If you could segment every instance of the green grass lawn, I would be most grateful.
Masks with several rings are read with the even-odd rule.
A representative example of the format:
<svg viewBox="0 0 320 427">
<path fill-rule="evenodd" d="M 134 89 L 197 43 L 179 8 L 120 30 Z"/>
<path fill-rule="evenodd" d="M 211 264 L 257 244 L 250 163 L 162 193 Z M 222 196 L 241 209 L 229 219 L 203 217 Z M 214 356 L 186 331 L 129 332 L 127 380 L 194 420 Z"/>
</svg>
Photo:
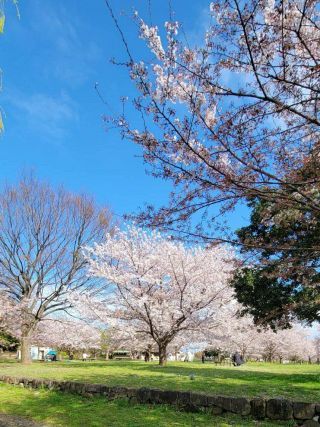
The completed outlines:
<svg viewBox="0 0 320 427">
<path fill-rule="evenodd" d="M 207 414 L 194 414 L 179 412 L 166 406 L 136 405 L 131 404 L 124 400 L 107 401 L 98 397 L 89 399 L 69 394 L 45 390 L 31 390 L 5 384 L 0 384 L 0 413 L 28 417 L 36 421 L 44 423 L 48 426 L 75 427 L 143 427 L 198 427 L 205 426 L 209 427 L 250 426 L 268 427 L 285 426 L 293 426 L 294 422 L 260 422 L 231 415 L 223 417 L 214 417 Z"/>
<path fill-rule="evenodd" d="M 111 385 L 121 385 L 131 387 L 147 387 L 164 389 L 201 391 L 212 394 L 252 397 L 282 397 L 302 401 L 320 402 L 320 365 L 287 365 L 260 363 L 249 363 L 241 367 L 225 366 L 217 366 L 210 364 L 175 362 L 168 363 L 167 367 L 160 367 L 154 362 L 147 363 L 136 361 L 100 361 L 94 362 L 67 361 L 61 362 L 42 363 L 38 362 L 25 366 L 15 362 L 0 362 L 0 373 L 15 376 L 63 380 L 72 380 L 85 382 L 100 383 Z M 189 374 L 194 374 L 195 379 L 190 381 Z"/>
</svg>

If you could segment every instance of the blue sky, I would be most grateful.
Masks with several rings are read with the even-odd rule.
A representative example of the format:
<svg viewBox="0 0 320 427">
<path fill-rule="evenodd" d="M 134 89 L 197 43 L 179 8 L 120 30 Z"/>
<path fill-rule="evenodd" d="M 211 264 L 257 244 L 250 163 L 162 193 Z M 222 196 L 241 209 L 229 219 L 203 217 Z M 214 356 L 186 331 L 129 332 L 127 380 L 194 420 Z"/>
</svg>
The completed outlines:
<svg viewBox="0 0 320 427">
<path fill-rule="evenodd" d="M 99 82 L 99 87 L 113 110 L 118 112 L 120 96 L 133 95 L 133 87 L 125 70 L 110 63 L 110 59 L 114 57 L 120 61 L 126 59 L 121 41 L 108 14 L 104 0 L 81 1 L 74 0 L 19 0 L 21 20 L 17 18 L 15 9 L 10 1 L 6 2 L 6 22 L 4 34 L 1 38 L 1 66 L 3 73 L 3 89 L 1 94 L 0 105 L 4 114 L 5 132 L 0 139 L 0 182 L 13 181 L 24 171 L 34 170 L 37 176 L 55 184 L 62 183 L 70 190 L 90 193 L 95 196 L 99 204 L 107 204 L 118 214 L 134 211 L 146 202 L 160 204 L 166 201 L 170 185 L 146 175 L 139 149 L 132 144 L 121 140 L 118 132 L 105 132 L 102 115 L 110 112 L 97 95 L 94 89 L 95 82 Z M 176 14 L 176 18 L 183 21 L 187 35 L 192 40 L 200 39 L 204 29 L 209 1 L 172 1 Z M 113 2 L 121 23 L 137 56 L 144 55 L 144 43 L 136 37 L 137 29 L 130 16 L 135 8 L 145 17 L 149 18 L 148 1 L 121 0 Z M 151 1 L 151 19 L 160 24 L 169 18 L 169 7 L 166 1 Z"/>
</svg>

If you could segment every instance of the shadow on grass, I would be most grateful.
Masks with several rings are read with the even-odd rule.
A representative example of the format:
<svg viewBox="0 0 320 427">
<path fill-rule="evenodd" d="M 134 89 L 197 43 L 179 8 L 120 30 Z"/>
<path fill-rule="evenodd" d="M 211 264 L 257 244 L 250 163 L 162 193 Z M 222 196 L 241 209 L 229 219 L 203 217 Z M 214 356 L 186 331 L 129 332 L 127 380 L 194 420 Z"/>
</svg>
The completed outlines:
<svg viewBox="0 0 320 427">
<path fill-rule="evenodd" d="M 43 378 L 49 378 L 108 384 L 112 386 L 145 387 L 176 390 L 187 390 L 215 394 L 254 397 L 260 396 L 265 397 L 284 397 L 295 400 L 320 402 L 320 368 L 300 367 L 288 367 L 270 367 L 270 371 L 265 370 L 269 368 L 266 364 L 261 371 L 259 366 L 246 365 L 238 368 L 234 367 L 225 367 L 198 363 L 170 364 L 165 367 L 161 367 L 153 363 L 148 363 L 131 361 L 85 362 L 74 361 L 47 364 L 39 363 L 27 368 L 17 364 L 14 370 L 12 365 L 8 365 L 8 370 L 1 371 L 10 375 Z M 189 380 L 192 373 L 195 380 Z"/>
<path fill-rule="evenodd" d="M 164 369 L 157 366 L 146 366 L 138 368 L 141 374 L 144 371 L 156 374 L 162 377 L 169 377 L 163 382 L 174 382 L 175 377 L 178 383 L 185 388 L 212 393 L 217 393 L 237 395 L 253 397 L 258 396 L 278 397 L 280 396 L 295 399 L 316 401 L 320 401 L 320 371 L 311 373 L 293 373 L 292 371 L 284 372 L 264 372 L 252 370 L 248 367 L 235 367 L 225 368 L 213 366 L 206 367 L 194 365 L 174 367 L 168 366 Z M 189 378 L 191 372 L 195 380 L 191 382 Z"/>
<path fill-rule="evenodd" d="M 143 426 L 152 427 L 192 427 L 209 426 L 213 427 L 224 426 L 265 426 L 272 427 L 281 425 L 286 426 L 293 426 L 293 423 L 279 422 L 275 423 L 269 422 L 256 422 L 248 418 L 243 418 L 231 414 L 224 417 L 213 417 L 206 414 L 195 414 L 178 412 L 166 406 L 132 405 L 124 400 L 116 400 L 111 402 L 99 397 L 88 399 L 73 395 L 44 390 L 29 390 L 9 385 L 1 385 L 0 386 L 0 412 L 28 417 L 40 423 L 48 425 L 75 427 L 139 427 Z"/>
<path fill-rule="evenodd" d="M 111 402 L 107 402 L 102 398 L 95 398 L 89 399 L 69 394 L 63 394 L 55 391 L 39 390 L 35 391 L 22 389 L 12 386 L 0 387 L 0 412 L 28 417 L 38 422 L 58 426 L 79 427 L 88 426 L 111 426 L 138 426 L 147 425 L 151 427 L 167 425 L 165 415 L 158 410 L 153 410 L 153 407 L 138 405 L 132 406 L 127 402 L 123 400 L 119 400 Z M 187 425 L 182 415 L 179 423 L 179 415 L 169 413 L 176 422 L 174 425 L 180 426 Z M 7 394 L 3 398 L 3 393 Z"/>
</svg>

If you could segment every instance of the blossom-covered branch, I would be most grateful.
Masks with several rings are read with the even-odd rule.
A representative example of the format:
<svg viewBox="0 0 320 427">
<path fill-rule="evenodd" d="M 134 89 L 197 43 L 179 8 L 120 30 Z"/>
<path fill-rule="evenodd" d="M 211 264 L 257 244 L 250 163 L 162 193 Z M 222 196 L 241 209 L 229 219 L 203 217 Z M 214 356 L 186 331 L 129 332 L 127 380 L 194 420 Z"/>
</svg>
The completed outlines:
<svg viewBox="0 0 320 427">
<path fill-rule="evenodd" d="M 130 139 L 142 147 L 144 158 L 155 176 L 171 180 L 174 188 L 168 205 L 159 209 L 149 206 L 137 216 L 142 224 L 176 232 L 200 240 L 233 239 L 216 225 L 216 220 L 249 198 L 256 197 L 272 202 L 279 202 L 286 208 L 302 209 L 319 214 L 320 210 L 319 198 L 314 197 L 314 187 L 319 187 L 319 112 L 320 28 L 317 2 L 310 0 L 253 0 L 242 2 L 235 0 L 216 0 L 210 4 L 211 19 L 202 43 L 199 47 L 186 45 L 179 36 L 179 22 L 165 22 L 165 37 L 161 36 L 159 27 L 146 24 L 136 12 L 135 18 L 140 28 L 140 37 L 144 39 L 153 56 L 151 65 L 135 59 L 130 50 L 127 66 L 139 93 L 132 103 L 142 117 L 141 123 L 133 124 L 126 116 L 106 118 L 117 125 L 125 139 Z M 313 177 L 305 179 L 297 172 L 311 161 L 317 162 Z"/>
</svg>

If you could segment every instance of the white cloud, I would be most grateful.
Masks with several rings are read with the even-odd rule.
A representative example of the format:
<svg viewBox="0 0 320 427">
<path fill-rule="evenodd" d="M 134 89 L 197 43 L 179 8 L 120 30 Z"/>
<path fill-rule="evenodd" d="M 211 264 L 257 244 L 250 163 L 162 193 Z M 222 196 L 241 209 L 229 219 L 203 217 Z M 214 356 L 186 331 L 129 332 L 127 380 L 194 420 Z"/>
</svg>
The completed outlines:
<svg viewBox="0 0 320 427">
<path fill-rule="evenodd" d="M 185 32 L 184 34 L 186 38 L 186 40 L 182 36 L 182 41 L 186 42 L 192 47 L 197 46 L 201 46 L 204 44 L 206 32 L 211 24 L 212 18 L 210 14 L 209 1 L 208 4 L 199 11 L 197 16 L 194 17 L 193 26 L 184 28 Z"/>
<path fill-rule="evenodd" d="M 102 55 L 101 51 L 97 45 L 88 38 L 88 29 L 84 23 L 73 13 L 66 9 L 63 5 L 56 2 L 44 1 L 33 1 L 33 13 L 34 19 L 31 21 L 32 31 L 46 43 L 48 52 L 50 52 L 45 68 L 49 76 L 53 75 L 71 86 L 82 85 L 94 72 L 96 63 Z"/>
<path fill-rule="evenodd" d="M 40 133 L 42 137 L 56 140 L 64 137 L 67 133 L 67 128 L 71 121 L 78 121 L 77 109 L 75 104 L 67 95 L 63 93 L 58 96 L 53 97 L 42 93 L 37 93 L 30 95 L 22 93 L 10 93 L 10 91 L 6 97 L 8 104 L 14 108 L 18 116 L 19 116 L 18 123 Z"/>
</svg>

